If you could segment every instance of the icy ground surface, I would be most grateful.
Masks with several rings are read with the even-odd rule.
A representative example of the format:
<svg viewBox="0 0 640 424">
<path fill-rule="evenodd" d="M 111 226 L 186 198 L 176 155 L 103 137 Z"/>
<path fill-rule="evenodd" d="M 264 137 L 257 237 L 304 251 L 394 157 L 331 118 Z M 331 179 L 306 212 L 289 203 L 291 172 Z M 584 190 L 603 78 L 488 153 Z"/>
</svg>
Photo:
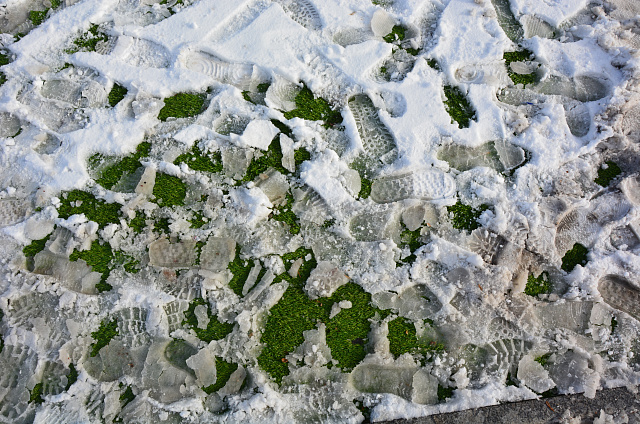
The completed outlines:
<svg viewBox="0 0 640 424">
<path fill-rule="evenodd" d="M 0 0 L 0 421 L 49 423 L 318 422 L 354 423 L 433 414 L 562 393 L 593 395 L 600 388 L 640 383 L 640 43 L 640 3 L 635 0 L 163 0 Z"/>
</svg>

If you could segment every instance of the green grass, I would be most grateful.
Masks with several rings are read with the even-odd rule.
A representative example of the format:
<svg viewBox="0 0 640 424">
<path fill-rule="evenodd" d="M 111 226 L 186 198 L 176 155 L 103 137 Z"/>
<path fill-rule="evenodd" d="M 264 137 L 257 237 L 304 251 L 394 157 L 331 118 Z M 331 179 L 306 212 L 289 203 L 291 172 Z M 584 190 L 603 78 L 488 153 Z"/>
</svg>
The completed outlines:
<svg viewBox="0 0 640 424">
<path fill-rule="evenodd" d="M 513 62 L 520 62 L 532 60 L 535 58 L 534 54 L 530 50 L 524 49 L 523 50 L 512 52 L 505 52 L 503 56 L 507 70 L 508 74 L 510 78 L 514 84 L 521 84 L 525 85 L 532 84 L 538 82 L 538 77 L 536 73 L 527 74 L 523 75 L 517 74 L 512 71 L 509 65 Z"/>
<path fill-rule="evenodd" d="M 453 397 L 453 393 L 455 389 L 456 388 L 450 387 L 444 387 L 440 385 L 438 385 L 437 393 L 438 399 L 440 402 L 444 402 L 449 398 Z"/>
<path fill-rule="evenodd" d="M 73 384 L 77 381 L 78 377 L 78 372 L 74 364 L 70 363 L 69 367 L 70 371 L 67 377 L 67 384 L 64 391 L 68 391 Z"/>
<path fill-rule="evenodd" d="M 216 357 L 216 382 L 209 386 L 201 388 L 206 392 L 204 393 L 211 394 L 223 388 L 229 379 L 232 373 L 236 371 L 239 365 L 235 363 L 231 363 L 224 361 L 221 357 Z"/>
<path fill-rule="evenodd" d="M 165 106 L 160 110 L 158 117 L 161 121 L 166 121 L 169 117 L 181 118 L 192 117 L 197 115 L 202 112 L 206 98 L 206 94 L 179 93 L 171 97 L 164 99 Z"/>
<path fill-rule="evenodd" d="M 151 148 L 151 144 L 147 142 L 143 142 L 138 145 L 134 154 L 124 157 L 119 161 L 114 164 L 107 167 L 100 173 L 100 177 L 96 179 L 96 182 L 107 189 L 111 189 L 122 177 L 126 173 L 132 174 L 141 167 L 140 159 L 147 157 L 150 153 Z M 99 154 L 97 154 L 92 156 L 89 160 L 90 166 L 97 166 L 107 158 Z"/>
<path fill-rule="evenodd" d="M 47 242 L 50 238 L 52 234 L 50 234 L 45 237 L 39 240 L 34 240 L 28 245 L 23 248 L 23 252 L 26 258 L 30 257 L 34 257 L 38 253 L 44 249 Z"/>
<path fill-rule="evenodd" d="M 4 52 L 0 52 L 0 66 L 2 66 L 6 65 L 10 63 L 9 56 Z"/>
<path fill-rule="evenodd" d="M 232 272 L 233 276 L 229 283 L 229 287 L 239 296 L 242 296 L 242 291 L 251 269 L 254 265 L 253 261 L 245 261 L 240 258 L 240 253 L 241 247 L 238 245 L 236 245 L 236 254 L 234 260 L 229 263 L 228 268 Z"/>
<path fill-rule="evenodd" d="M 611 181 L 615 179 L 622 171 L 616 163 L 612 161 L 608 161 L 604 163 L 607 165 L 606 169 L 600 167 L 598 170 L 598 177 L 593 181 L 603 187 L 606 187 L 610 185 Z"/>
<path fill-rule="evenodd" d="M 234 325 L 230 323 L 221 323 L 211 312 L 211 308 L 207 301 L 201 298 L 195 298 L 190 304 L 187 310 L 184 314 L 185 319 L 182 324 L 193 330 L 198 338 L 203 341 L 208 343 L 214 340 L 219 340 L 223 338 L 227 335 L 232 332 Z M 197 305 L 207 305 L 208 315 L 210 319 L 206 329 L 201 329 L 197 327 L 198 322 L 194 312 Z"/>
<path fill-rule="evenodd" d="M 537 296 L 540 294 L 545 294 L 550 293 L 552 286 L 551 282 L 546 272 L 542 272 L 537 278 L 530 274 L 528 277 L 527 282 L 524 293 L 530 296 Z"/>
<path fill-rule="evenodd" d="M 222 172 L 223 168 L 221 153 L 220 152 L 216 152 L 209 154 L 205 153 L 198 147 L 196 142 L 189 153 L 182 154 L 177 157 L 173 163 L 177 165 L 184 163 L 188 165 L 190 169 L 196 171 L 216 173 Z"/>
<path fill-rule="evenodd" d="M 296 117 L 312 121 L 323 121 L 325 127 L 331 127 L 342 122 L 342 117 L 340 111 L 332 109 L 331 105 L 324 98 L 315 98 L 313 94 L 309 88 L 305 86 L 298 94 L 295 99 L 296 109 L 284 113 L 285 119 L 291 119 Z"/>
<path fill-rule="evenodd" d="M 126 390 L 120 395 L 119 399 L 121 404 L 121 408 L 123 408 L 128 404 L 134 400 L 136 396 L 134 394 L 132 390 L 131 386 L 128 386 Z"/>
<path fill-rule="evenodd" d="M 5 77 L 4 73 L 0 72 L 0 86 L 2 86 L 7 80 L 6 75 Z"/>
<path fill-rule="evenodd" d="M 478 219 L 483 212 L 488 209 L 488 205 L 481 205 L 479 208 L 475 209 L 468 205 L 462 204 L 459 200 L 455 205 L 447 206 L 447 210 L 450 215 L 452 215 L 451 219 L 453 228 L 461 230 L 473 231 L 479 227 Z"/>
<path fill-rule="evenodd" d="M 170 225 L 171 223 L 169 218 L 160 218 L 154 222 L 154 230 L 159 233 L 163 233 L 169 235 L 171 234 Z"/>
<path fill-rule="evenodd" d="M 420 342 L 417 338 L 415 326 L 412 321 L 402 317 L 399 317 L 389 322 L 388 327 L 388 338 L 390 345 L 390 351 L 396 359 L 401 355 L 406 353 L 424 355 L 435 352 L 445 352 L 444 344 L 431 341 L 427 344 Z"/>
<path fill-rule="evenodd" d="M 49 9 L 45 9 L 44 11 L 35 11 L 33 10 L 29 12 L 29 18 L 31 22 L 32 22 L 34 26 L 38 26 L 43 23 L 46 19 L 46 16 Z"/>
<path fill-rule="evenodd" d="M 406 258 L 402 259 L 402 262 L 407 263 L 413 263 L 416 258 L 415 251 L 425 244 L 421 241 L 421 227 L 413 231 L 409 231 L 403 224 L 403 230 L 400 237 L 401 239 L 401 243 L 400 247 L 406 247 L 410 250 L 411 254 Z"/>
<path fill-rule="evenodd" d="M 53 9 L 56 9 L 60 7 L 62 3 L 62 0 L 51 0 L 50 2 Z"/>
<path fill-rule="evenodd" d="M 289 232 L 294 235 L 299 233 L 301 228 L 297 217 L 293 211 L 292 212 L 292 208 L 294 201 L 293 197 L 290 193 L 286 193 L 286 205 L 274 207 L 273 211 L 273 215 L 271 217 L 273 220 L 286 223 L 289 227 Z"/>
<path fill-rule="evenodd" d="M 452 119 L 452 123 L 456 122 L 460 128 L 468 128 L 472 119 L 475 119 L 475 111 L 462 91 L 458 87 L 449 85 L 444 86 L 445 101 L 444 103 L 448 112 Z"/>
<path fill-rule="evenodd" d="M 115 107 L 120 101 L 124 99 L 124 98 L 128 92 L 127 88 L 117 83 L 115 83 L 108 96 L 108 102 L 111 107 Z"/>
<path fill-rule="evenodd" d="M 41 382 L 35 385 L 33 389 L 29 391 L 30 395 L 29 399 L 29 403 L 42 404 L 44 401 L 42 397 L 42 393 L 43 383 Z"/>
<path fill-rule="evenodd" d="M 400 42 L 404 40 L 405 39 L 406 29 L 404 26 L 399 25 L 395 25 L 390 33 L 383 37 L 383 40 L 388 43 Z"/>
<path fill-rule="evenodd" d="M 534 358 L 534 360 L 544 367 L 548 364 L 549 358 L 551 357 L 551 353 L 548 353 L 541 356 Z"/>
<path fill-rule="evenodd" d="M 348 283 L 337 289 L 331 297 L 312 300 L 303 291 L 304 284 L 316 264 L 315 258 L 304 262 L 295 278 L 285 272 L 277 276 L 275 282 L 286 280 L 289 286 L 278 303 L 271 310 L 261 340 L 264 345 L 264 349 L 258 358 L 258 364 L 279 384 L 289 371 L 285 357 L 304 341 L 303 332 L 315 328 L 320 323 L 325 323 L 327 342 L 338 367 L 345 371 L 353 369 L 365 356 L 371 318 L 379 311 L 370 304 L 371 296 L 355 283 Z M 296 258 L 305 258 L 312 251 L 301 248 L 294 252 L 282 256 L 287 270 Z M 352 308 L 344 309 L 330 320 L 329 315 L 333 304 L 342 300 L 352 301 Z"/>
<path fill-rule="evenodd" d="M 79 37 L 73 41 L 74 46 L 65 51 L 69 54 L 72 54 L 79 51 L 92 52 L 96 51 L 96 45 L 101 41 L 108 42 L 108 36 L 102 32 L 97 24 L 92 24 L 86 33 L 83 34 Z"/>
<path fill-rule="evenodd" d="M 617 328 L 619 323 L 618 322 L 615 316 L 612 316 L 611 323 L 611 332 L 612 334 L 615 333 L 616 329 Z M 1 353 L 1 348 L 0 351 Z"/>
<path fill-rule="evenodd" d="M 254 181 L 259 175 L 265 172 L 270 168 L 272 168 L 285 175 L 289 175 L 292 173 L 281 165 L 283 156 L 280 145 L 279 136 L 276 135 L 270 144 L 266 152 L 258 158 L 254 158 L 249 165 L 245 174 L 241 181 L 242 182 Z M 294 153 L 294 160 L 296 168 L 303 162 L 310 159 L 310 154 L 305 148 L 299 148 Z M 290 132 L 289 128 L 280 123 L 281 125 L 277 127 L 283 132 L 281 126 L 283 126 Z"/>
<path fill-rule="evenodd" d="M 167 207 L 184 205 L 184 200 L 186 196 L 187 188 L 186 184 L 180 178 L 162 173 L 157 173 L 155 183 L 153 190 L 153 194 L 156 198 L 157 203 Z"/>
<path fill-rule="evenodd" d="M 80 259 L 84 260 L 91 267 L 94 272 L 98 272 L 102 274 L 101 281 L 96 286 L 98 292 L 110 291 L 113 287 L 106 282 L 112 268 L 111 264 L 114 259 L 114 255 L 110 245 L 107 243 L 102 244 L 97 240 L 93 240 L 90 250 L 80 251 L 75 251 L 69 256 L 70 261 L 76 261 Z"/>
<path fill-rule="evenodd" d="M 90 357 L 95 357 L 103 347 L 107 346 L 112 339 L 118 334 L 117 324 L 117 320 L 113 319 L 112 321 L 103 320 L 100 325 L 97 331 L 91 333 L 92 338 L 96 341 L 91 346 Z"/>
<path fill-rule="evenodd" d="M 575 243 L 573 247 L 567 252 L 562 259 L 562 264 L 561 268 L 566 272 L 570 272 L 578 265 L 584 266 L 588 260 L 587 258 L 588 250 L 586 247 L 579 243 Z"/>
<path fill-rule="evenodd" d="M 361 183 L 361 188 L 359 193 L 358 195 L 361 199 L 365 199 L 369 197 L 371 192 L 372 181 L 363 176 L 364 172 L 360 171 L 359 170 Z"/>
<path fill-rule="evenodd" d="M 100 228 L 112 223 L 119 224 L 120 211 L 121 205 L 117 203 L 108 203 L 103 200 L 97 199 L 90 193 L 80 190 L 74 190 L 67 193 L 66 199 L 63 195 L 58 211 L 59 217 L 65 219 L 76 214 L 84 214 L 88 219 L 97 223 Z"/>
<path fill-rule="evenodd" d="M 135 217 L 133 218 L 129 221 L 128 226 L 133 229 L 135 233 L 141 233 L 142 231 L 146 226 L 146 216 L 144 212 L 142 211 L 136 211 Z"/>
</svg>

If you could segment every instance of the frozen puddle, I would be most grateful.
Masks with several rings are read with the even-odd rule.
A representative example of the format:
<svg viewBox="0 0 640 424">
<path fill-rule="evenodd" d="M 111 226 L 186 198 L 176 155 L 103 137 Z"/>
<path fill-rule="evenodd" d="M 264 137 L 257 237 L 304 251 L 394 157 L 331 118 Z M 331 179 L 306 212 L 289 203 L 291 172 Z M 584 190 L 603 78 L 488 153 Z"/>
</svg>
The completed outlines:
<svg viewBox="0 0 640 424">
<path fill-rule="evenodd" d="M 144 2 L 104 0 L 0 0 L 0 367 L 0 423 L 360 423 L 424 416 L 555 395 L 582 393 L 592 399 L 600 389 L 640 384 L 640 88 L 638 7 L 635 1 L 430 0 L 423 2 L 354 0 L 149 0 Z"/>
</svg>

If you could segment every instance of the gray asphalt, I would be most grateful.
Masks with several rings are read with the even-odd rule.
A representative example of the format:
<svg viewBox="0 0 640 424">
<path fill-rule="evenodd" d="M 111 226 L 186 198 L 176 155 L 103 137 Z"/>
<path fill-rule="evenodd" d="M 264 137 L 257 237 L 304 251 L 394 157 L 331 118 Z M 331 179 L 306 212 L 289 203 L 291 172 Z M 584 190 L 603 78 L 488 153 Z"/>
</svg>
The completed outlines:
<svg viewBox="0 0 640 424">
<path fill-rule="evenodd" d="M 601 417 L 601 411 L 610 416 L 601 423 L 635 423 L 640 424 L 640 395 L 636 386 L 635 394 L 626 388 L 605 389 L 598 391 L 594 399 L 588 399 L 581 394 L 561 396 L 546 399 L 532 400 L 487 407 L 414 419 L 387 421 L 383 424 L 444 424 L 463 423 L 510 424 L 519 423 L 544 424 L 551 423 L 582 424 L 593 423 L 595 419 Z"/>
</svg>

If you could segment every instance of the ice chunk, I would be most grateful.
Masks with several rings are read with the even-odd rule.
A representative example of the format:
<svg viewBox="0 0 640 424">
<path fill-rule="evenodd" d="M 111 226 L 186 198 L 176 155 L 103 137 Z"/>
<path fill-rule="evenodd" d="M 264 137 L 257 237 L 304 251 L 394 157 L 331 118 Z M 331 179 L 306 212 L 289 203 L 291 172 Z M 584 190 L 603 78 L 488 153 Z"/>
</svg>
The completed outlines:
<svg viewBox="0 0 640 424">
<path fill-rule="evenodd" d="M 117 338 L 123 341 L 124 345 L 133 349 L 147 345 L 150 341 L 150 337 L 146 330 L 147 310 L 137 307 L 120 309 L 114 315 L 118 325 L 118 333 Z"/>
<path fill-rule="evenodd" d="M 487 143 L 479 147 L 471 148 L 454 144 L 450 144 L 442 147 L 438 152 L 438 159 L 443 160 L 448 162 L 450 166 L 460 171 L 466 171 L 475 167 L 482 166 L 490 167 L 501 171 L 502 167 L 498 153 L 493 143 Z"/>
<path fill-rule="evenodd" d="M 350 232 L 355 239 L 361 241 L 375 241 L 388 239 L 399 240 L 400 230 L 399 212 L 397 208 L 392 207 L 379 210 L 365 210 L 355 215 L 351 220 L 349 224 Z"/>
<path fill-rule="evenodd" d="M 538 315 L 544 328 L 563 328 L 581 334 L 588 328 L 593 302 L 589 301 L 574 302 L 568 301 L 566 302 L 545 304 L 540 306 L 538 310 Z"/>
<path fill-rule="evenodd" d="M 153 189 L 155 184 L 156 172 L 155 168 L 151 167 L 146 167 L 135 189 L 135 193 L 149 196 L 153 194 Z"/>
<path fill-rule="evenodd" d="M 294 156 L 295 152 L 293 146 L 293 140 L 286 135 L 281 133 L 280 138 L 280 143 L 281 151 L 283 156 L 281 161 L 284 168 L 291 172 L 295 172 L 295 160 Z"/>
<path fill-rule="evenodd" d="M 206 329 L 210 321 L 208 314 L 208 307 L 204 305 L 197 305 L 194 310 L 195 315 L 197 320 L 197 328 L 202 329 Z"/>
<path fill-rule="evenodd" d="M 257 177 L 255 183 L 269 199 L 272 204 L 277 205 L 282 205 L 286 203 L 286 196 L 289 191 L 289 184 L 286 177 L 271 167 Z"/>
<path fill-rule="evenodd" d="M 43 97 L 68 103 L 74 106 L 78 106 L 81 98 L 81 87 L 71 81 L 60 79 L 53 79 L 44 82 L 40 92 Z"/>
<path fill-rule="evenodd" d="M 220 396 L 225 396 L 235 394 L 239 392 L 243 385 L 247 374 L 246 370 L 243 366 L 239 366 L 230 376 L 227 382 L 223 388 L 219 390 Z"/>
<path fill-rule="evenodd" d="M 228 263 L 234 259 L 236 251 L 236 241 L 230 238 L 210 237 L 209 238 L 203 247 L 200 256 L 200 267 L 212 271 L 221 271 L 227 269 Z"/>
<path fill-rule="evenodd" d="M 328 297 L 332 295 L 335 290 L 349 281 L 349 278 L 337 267 L 330 262 L 324 261 L 320 261 L 316 267 L 312 271 L 305 284 L 304 290 L 311 299 L 316 299 L 322 297 Z"/>
<path fill-rule="evenodd" d="M 191 373 L 173 365 L 164 355 L 168 345 L 172 342 L 169 340 L 159 340 L 151 345 L 149 349 L 142 373 L 142 381 L 145 387 L 149 389 L 149 396 L 162 402 L 170 403 L 182 399 L 181 387 L 193 384 L 195 379 Z M 213 368 L 215 373 L 215 367 L 209 364 L 209 368 Z"/>
<path fill-rule="evenodd" d="M 222 151 L 223 168 L 225 175 L 233 178 L 239 180 L 243 178 L 251 161 L 253 158 L 253 152 L 250 150 L 231 147 Z"/>
<path fill-rule="evenodd" d="M 588 134 L 591 126 L 591 115 L 588 108 L 583 104 L 577 101 L 567 101 L 562 103 L 565 110 L 565 118 L 568 126 L 572 134 L 577 137 L 582 137 Z"/>
<path fill-rule="evenodd" d="M 551 25 L 537 17 L 532 15 L 526 15 L 521 18 L 523 22 L 524 31 L 524 35 L 527 39 L 536 36 L 543 38 L 552 38 L 556 35 L 554 29 Z"/>
<path fill-rule="evenodd" d="M 391 16 L 383 9 L 377 9 L 374 13 L 371 19 L 371 29 L 376 37 L 383 37 L 391 33 L 393 28 L 396 24 L 395 19 Z"/>
<path fill-rule="evenodd" d="M 554 76 L 548 78 L 540 83 L 535 89 L 540 93 L 550 95 L 559 95 L 582 102 L 589 102 L 599 100 L 608 95 L 609 91 L 609 82 L 603 77 L 599 77 L 588 75 L 580 75 L 572 79 L 568 79 Z"/>
<path fill-rule="evenodd" d="M 187 268 L 195 265 L 197 255 L 196 246 L 196 242 L 189 240 L 173 243 L 166 239 L 161 239 L 154 242 L 149 245 L 149 256 L 151 265 L 160 267 L 173 268 Z"/>
<path fill-rule="evenodd" d="M 34 374 L 37 362 L 37 356 L 35 352 L 27 346 L 22 344 L 16 344 L 12 345 L 5 345 L 0 354 L 0 366 L 3 371 L 0 380 L 0 415 L 6 422 L 20 422 L 28 407 L 29 393 L 27 385 Z"/>
<path fill-rule="evenodd" d="M 198 385 L 207 386 L 214 384 L 216 381 L 216 365 L 215 367 L 216 360 L 215 355 L 208 349 L 206 348 L 201 350 L 196 354 L 187 359 L 186 363 L 190 368 L 194 370 L 197 380 Z"/>
<path fill-rule="evenodd" d="M 498 22 L 509 39 L 516 42 L 522 38 L 525 33 L 519 23 L 514 16 L 511 10 L 509 0 L 491 0 L 492 3 L 497 13 L 497 18 Z"/>
<path fill-rule="evenodd" d="M 532 355 L 525 355 L 519 362 L 518 367 L 517 378 L 534 391 L 538 393 L 542 393 L 553 388 L 556 384 L 549 377 L 549 372 L 539 363 L 535 361 Z"/>
<path fill-rule="evenodd" d="M 265 102 L 271 107 L 277 109 L 287 112 L 294 110 L 296 107 L 295 99 L 301 90 L 300 86 L 279 76 L 276 76 L 266 92 Z"/>
<path fill-rule="evenodd" d="M 613 274 L 603 277 L 598 283 L 598 289 L 604 300 L 611 306 L 627 313 L 640 321 L 640 289 L 625 278 Z"/>
<path fill-rule="evenodd" d="M 9 113 L 5 112 L 0 112 L 0 137 L 12 137 L 16 135 L 20 131 L 21 127 L 21 123 L 19 119 L 15 116 Z"/>
<path fill-rule="evenodd" d="M 25 199 L 7 198 L 0 200 L 0 227 L 4 226 L 13 225 L 22 221 L 31 213 L 31 202 Z"/>
<path fill-rule="evenodd" d="M 350 383 L 358 390 L 365 393 L 390 393 L 404 398 L 408 400 L 412 400 L 413 384 L 413 377 L 417 370 L 417 367 L 409 367 L 397 365 L 360 364 L 353 370 L 349 376 Z M 418 385 L 420 382 L 420 377 L 418 377 Z"/>
<path fill-rule="evenodd" d="M 424 369 L 420 369 L 413 375 L 412 390 L 412 402 L 425 405 L 437 403 L 438 399 L 438 379 Z"/>
<path fill-rule="evenodd" d="M 371 190 L 371 198 L 378 203 L 388 203 L 406 199 L 438 200 L 450 197 L 454 195 L 456 186 L 454 179 L 450 176 L 440 171 L 429 169 L 425 169 L 409 173 L 401 174 L 379 178 L 373 182 Z"/>
<path fill-rule="evenodd" d="M 166 345 L 164 352 L 164 358 L 175 367 L 195 375 L 192 369 L 187 366 L 186 360 L 198 352 L 198 349 L 187 342 L 179 339 L 174 339 Z"/>
<path fill-rule="evenodd" d="M 425 213 L 425 207 L 421 205 L 417 206 L 413 206 L 406 209 L 402 213 L 402 221 L 409 231 L 414 231 L 421 227 L 424 221 Z"/>
<path fill-rule="evenodd" d="M 255 147 L 263 150 L 267 150 L 272 140 L 279 132 L 278 128 L 273 125 L 269 120 L 251 120 L 248 124 L 241 135 L 231 133 L 230 136 L 232 141 L 240 147 Z"/>
<path fill-rule="evenodd" d="M 510 80 L 506 69 L 503 62 L 495 62 L 491 63 L 486 63 L 465 65 L 457 69 L 455 73 L 455 78 L 462 83 L 483 84 L 494 86 L 502 87 L 510 84 Z"/>
</svg>

